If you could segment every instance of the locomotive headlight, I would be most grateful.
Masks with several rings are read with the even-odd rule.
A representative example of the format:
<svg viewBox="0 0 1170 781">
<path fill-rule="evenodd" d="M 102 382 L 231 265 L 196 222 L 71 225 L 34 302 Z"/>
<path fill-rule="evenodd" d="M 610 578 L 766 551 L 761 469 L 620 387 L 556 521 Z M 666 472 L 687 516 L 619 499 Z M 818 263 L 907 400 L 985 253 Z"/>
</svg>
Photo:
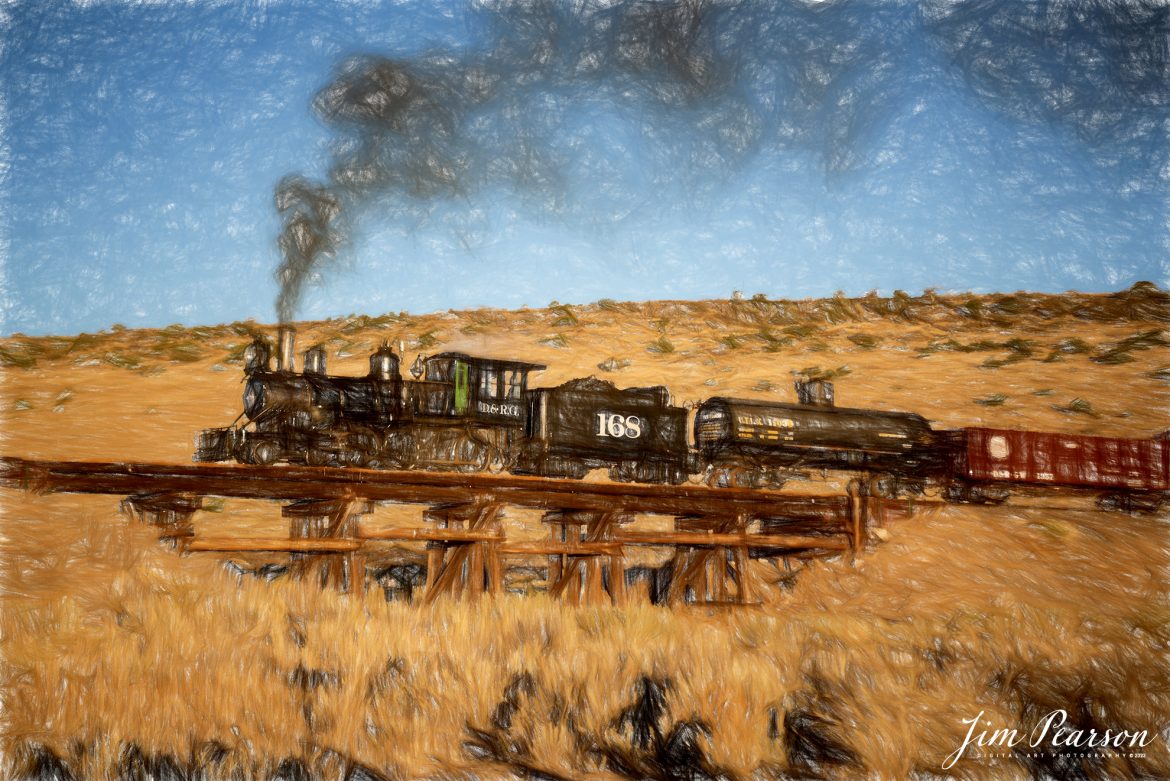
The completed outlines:
<svg viewBox="0 0 1170 781">
<path fill-rule="evenodd" d="M 247 383 L 243 399 L 245 414 L 250 418 L 255 418 L 263 409 L 265 405 L 265 396 L 263 383 L 257 380 L 252 380 Z"/>
</svg>

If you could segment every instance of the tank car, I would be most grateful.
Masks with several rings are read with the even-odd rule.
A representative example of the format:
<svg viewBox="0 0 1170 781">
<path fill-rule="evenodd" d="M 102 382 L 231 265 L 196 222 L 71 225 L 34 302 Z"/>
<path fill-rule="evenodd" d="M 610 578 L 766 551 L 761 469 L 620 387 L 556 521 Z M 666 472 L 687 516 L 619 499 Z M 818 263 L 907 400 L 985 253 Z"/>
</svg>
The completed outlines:
<svg viewBox="0 0 1170 781">
<path fill-rule="evenodd" d="M 797 384 L 798 404 L 716 397 L 699 404 L 694 420 L 694 441 L 700 460 L 710 468 L 736 468 L 749 470 L 796 469 L 804 467 L 877 470 L 903 476 L 924 476 L 937 470 L 942 460 L 940 441 L 926 420 L 918 414 L 859 409 L 839 408 L 834 405 L 831 383 L 817 381 Z"/>
<path fill-rule="evenodd" d="M 688 475 L 687 410 L 672 405 L 668 390 L 662 386 L 620 389 L 610 382 L 592 377 L 572 380 L 557 387 L 536 389 L 528 397 L 528 423 L 518 471 L 539 475 L 580 478 L 593 468 L 605 468 L 613 480 L 655 483 L 682 483 Z"/>
</svg>

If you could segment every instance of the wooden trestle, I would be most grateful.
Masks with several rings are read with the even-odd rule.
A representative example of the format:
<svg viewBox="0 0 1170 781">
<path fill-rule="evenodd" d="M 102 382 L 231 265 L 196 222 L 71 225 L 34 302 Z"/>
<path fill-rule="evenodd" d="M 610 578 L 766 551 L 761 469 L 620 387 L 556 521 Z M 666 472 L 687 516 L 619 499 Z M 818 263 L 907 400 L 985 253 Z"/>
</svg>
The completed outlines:
<svg viewBox="0 0 1170 781">
<path fill-rule="evenodd" d="M 425 542 L 425 604 L 444 596 L 471 598 L 504 590 L 504 557 L 547 557 L 547 592 L 573 604 L 625 603 L 628 595 L 624 550 L 629 546 L 673 547 L 667 601 L 753 604 L 761 594 L 749 564 L 752 558 L 823 555 L 863 548 L 870 517 L 902 503 L 869 496 L 864 481 L 852 480 L 846 496 L 802 495 L 690 485 L 674 486 L 602 483 L 501 475 L 275 466 L 172 465 L 33 461 L 0 457 L 0 485 L 34 491 L 124 495 L 123 510 L 160 528 L 160 536 L 184 551 L 288 551 L 292 573 L 344 591 L 361 592 L 367 583 L 364 554 L 381 541 Z M 281 513 L 290 520 L 288 538 L 196 537 L 192 517 L 207 496 L 286 501 Z M 361 522 L 377 502 L 425 504 L 427 528 L 375 528 Z M 547 541 L 511 541 L 502 533 L 501 516 L 506 507 L 541 509 L 548 534 Z M 637 513 L 674 516 L 673 531 L 628 530 Z"/>
</svg>

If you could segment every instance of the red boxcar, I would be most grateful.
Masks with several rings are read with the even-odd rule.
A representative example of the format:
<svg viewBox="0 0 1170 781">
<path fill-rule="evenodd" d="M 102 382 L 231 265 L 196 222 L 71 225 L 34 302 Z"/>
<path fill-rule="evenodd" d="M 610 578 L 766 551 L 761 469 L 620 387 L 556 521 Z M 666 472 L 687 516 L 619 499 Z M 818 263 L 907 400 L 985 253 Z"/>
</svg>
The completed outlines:
<svg viewBox="0 0 1170 781">
<path fill-rule="evenodd" d="M 959 476 L 977 483 L 1016 483 L 1126 489 L 1138 491 L 1170 491 L 1170 430 L 1152 439 L 1141 440 L 984 428 L 967 428 L 962 430 L 962 445 L 956 465 Z"/>
</svg>

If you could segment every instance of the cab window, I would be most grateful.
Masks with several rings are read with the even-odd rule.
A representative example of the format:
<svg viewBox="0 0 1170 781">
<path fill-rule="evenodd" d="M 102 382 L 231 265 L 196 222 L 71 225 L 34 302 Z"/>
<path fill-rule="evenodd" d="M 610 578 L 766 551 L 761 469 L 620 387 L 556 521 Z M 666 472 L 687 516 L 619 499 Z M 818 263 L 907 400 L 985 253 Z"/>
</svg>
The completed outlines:
<svg viewBox="0 0 1170 781">
<path fill-rule="evenodd" d="M 479 393 L 481 397 L 491 398 L 495 398 L 499 395 L 498 386 L 498 373 L 494 370 L 481 368 L 480 372 Z"/>
<path fill-rule="evenodd" d="M 513 370 L 506 373 L 506 389 L 507 399 L 512 400 L 520 400 L 521 394 L 524 376 L 522 371 L 517 370 Z"/>
</svg>

